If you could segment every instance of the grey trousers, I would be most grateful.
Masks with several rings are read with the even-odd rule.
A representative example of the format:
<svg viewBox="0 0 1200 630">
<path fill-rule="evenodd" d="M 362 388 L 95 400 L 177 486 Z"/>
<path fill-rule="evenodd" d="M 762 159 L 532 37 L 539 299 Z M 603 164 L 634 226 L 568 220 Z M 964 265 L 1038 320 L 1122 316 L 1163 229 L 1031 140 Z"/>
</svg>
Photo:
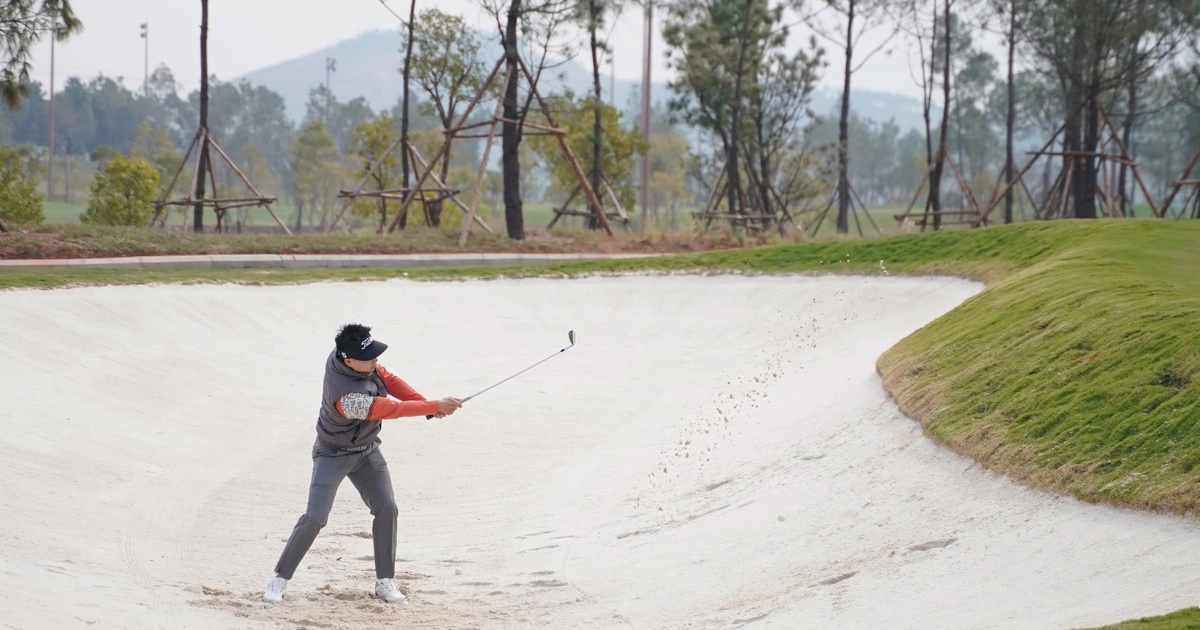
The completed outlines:
<svg viewBox="0 0 1200 630">
<path fill-rule="evenodd" d="M 377 579 L 394 578 L 397 541 L 397 510 L 388 466 L 376 442 L 363 452 L 349 452 L 327 448 L 318 444 L 313 447 L 313 470 L 306 512 L 298 520 L 275 568 L 277 574 L 290 580 L 321 529 L 326 525 L 338 488 L 347 475 L 374 517 L 372 529 L 374 548 L 374 559 Z"/>
</svg>

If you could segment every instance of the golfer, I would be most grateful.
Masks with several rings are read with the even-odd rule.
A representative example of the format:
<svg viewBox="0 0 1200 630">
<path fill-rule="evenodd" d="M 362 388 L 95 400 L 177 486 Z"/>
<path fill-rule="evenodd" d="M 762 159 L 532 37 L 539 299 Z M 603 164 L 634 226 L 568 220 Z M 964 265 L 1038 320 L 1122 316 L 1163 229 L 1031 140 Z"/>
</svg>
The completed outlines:
<svg viewBox="0 0 1200 630">
<path fill-rule="evenodd" d="M 462 406 L 456 398 L 428 401 L 404 381 L 378 364 L 378 358 L 388 346 L 372 337 L 370 328 L 359 324 L 347 324 L 335 335 L 335 348 L 326 361 L 321 405 L 316 426 L 317 438 L 312 450 L 313 468 L 306 511 L 298 520 L 275 568 L 276 575 L 268 583 L 262 600 L 273 603 L 281 601 L 287 585 L 321 528 L 325 526 L 340 484 L 348 476 L 373 515 L 372 527 L 377 597 L 385 602 L 402 602 L 405 598 L 394 582 L 397 538 L 397 508 L 387 464 L 379 448 L 382 420 L 409 417 L 427 416 L 446 417 Z"/>
</svg>

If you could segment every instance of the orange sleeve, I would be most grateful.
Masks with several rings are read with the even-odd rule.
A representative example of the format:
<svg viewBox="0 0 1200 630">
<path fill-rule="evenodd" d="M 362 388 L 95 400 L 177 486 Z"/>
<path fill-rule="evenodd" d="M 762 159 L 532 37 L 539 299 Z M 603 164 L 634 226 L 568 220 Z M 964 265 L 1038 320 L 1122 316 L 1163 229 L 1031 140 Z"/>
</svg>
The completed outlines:
<svg viewBox="0 0 1200 630">
<path fill-rule="evenodd" d="M 391 373 L 382 366 L 377 364 L 376 367 L 376 372 L 385 383 L 389 395 L 403 401 L 425 401 L 426 398 L 397 376 Z"/>
<path fill-rule="evenodd" d="M 386 397 L 373 397 L 364 419 L 368 421 L 374 421 L 404 417 L 417 417 L 437 414 L 438 409 L 437 401 L 416 400 L 404 401 L 392 400 Z M 334 403 L 339 413 L 348 418 L 343 406 L 343 401 L 340 399 Z"/>
</svg>

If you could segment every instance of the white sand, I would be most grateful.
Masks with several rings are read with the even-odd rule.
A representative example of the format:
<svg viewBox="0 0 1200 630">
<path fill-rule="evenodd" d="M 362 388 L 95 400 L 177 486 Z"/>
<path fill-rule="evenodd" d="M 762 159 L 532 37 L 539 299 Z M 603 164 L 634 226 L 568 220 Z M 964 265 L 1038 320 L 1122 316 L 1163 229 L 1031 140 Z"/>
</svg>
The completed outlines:
<svg viewBox="0 0 1200 630">
<path fill-rule="evenodd" d="M 723 628 L 1070 628 L 1165 612 L 1200 602 L 1200 529 L 1194 521 L 1091 505 L 1019 486 L 932 442 L 887 399 L 873 364 L 897 340 L 978 292 L 979 285 L 957 280 L 883 277 L 698 277 L 686 276 L 436 283 L 354 283 L 275 287 L 199 286 L 126 287 L 0 292 L 0 446 L 0 628 Z M 337 325 L 365 321 L 392 347 L 383 363 L 430 397 L 470 394 L 564 346 L 568 328 L 580 335 L 577 348 L 475 400 L 450 420 L 390 420 L 382 433 L 401 508 L 399 576 L 413 603 L 403 609 L 374 601 L 369 515 L 349 482 L 343 485 L 333 515 L 278 606 L 257 601 L 291 527 L 304 508 L 322 364 Z"/>
</svg>

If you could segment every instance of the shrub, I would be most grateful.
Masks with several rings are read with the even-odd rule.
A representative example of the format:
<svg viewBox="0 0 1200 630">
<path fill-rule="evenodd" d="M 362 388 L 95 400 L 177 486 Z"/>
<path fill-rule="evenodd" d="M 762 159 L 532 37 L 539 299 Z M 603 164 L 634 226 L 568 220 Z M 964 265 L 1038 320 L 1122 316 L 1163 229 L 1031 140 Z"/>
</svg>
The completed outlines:
<svg viewBox="0 0 1200 630">
<path fill-rule="evenodd" d="M 159 182 L 159 172 L 153 165 L 138 157 L 128 157 L 119 154 L 112 157 L 96 175 L 91 186 L 91 196 L 86 211 L 80 218 L 81 222 L 106 225 L 143 226 L 147 225 L 153 213 L 153 205 Z"/>
<path fill-rule="evenodd" d="M 43 197 L 35 192 L 36 185 L 24 177 L 23 161 L 28 157 L 17 148 L 10 146 L 0 147 L 0 219 L 10 226 L 35 226 L 44 222 Z"/>
</svg>

